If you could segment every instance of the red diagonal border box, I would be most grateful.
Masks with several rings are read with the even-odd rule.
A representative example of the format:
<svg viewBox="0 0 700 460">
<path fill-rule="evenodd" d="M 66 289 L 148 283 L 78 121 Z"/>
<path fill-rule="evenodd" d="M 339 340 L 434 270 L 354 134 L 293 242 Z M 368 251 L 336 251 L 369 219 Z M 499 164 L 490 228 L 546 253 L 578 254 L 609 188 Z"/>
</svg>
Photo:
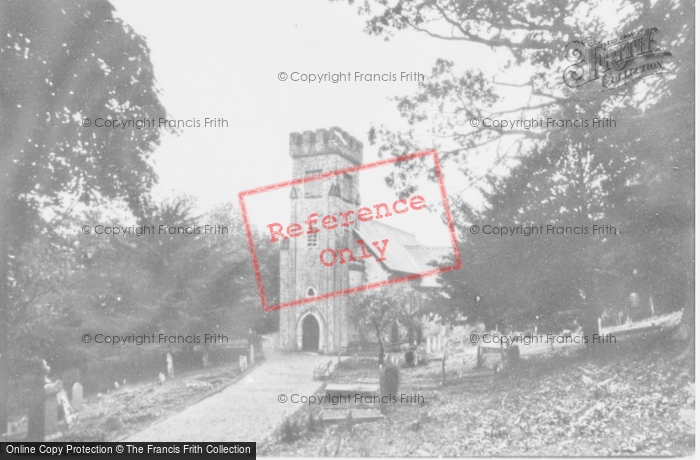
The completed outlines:
<svg viewBox="0 0 700 460">
<path fill-rule="evenodd" d="M 343 169 L 255 188 L 239 192 L 238 198 L 244 222 L 252 262 L 263 310 L 267 312 L 287 307 L 291 307 L 332 297 L 349 294 L 401 282 L 405 282 L 427 276 L 434 276 L 444 272 L 461 269 L 462 264 L 452 217 L 444 184 L 444 180 L 439 162 L 439 157 L 436 150 L 429 150 L 398 157 L 394 157 Z M 451 266 L 439 267 L 420 273 L 408 275 L 404 277 L 381 281 L 300 299 L 269 306 L 266 298 L 258 260 L 256 255 L 254 242 L 244 197 L 269 191 L 344 174 L 364 170 L 398 162 L 405 161 L 428 156 L 432 156 L 434 162 L 436 176 L 445 212 L 446 223 L 449 231 L 455 260 L 455 264 Z"/>
</svg>

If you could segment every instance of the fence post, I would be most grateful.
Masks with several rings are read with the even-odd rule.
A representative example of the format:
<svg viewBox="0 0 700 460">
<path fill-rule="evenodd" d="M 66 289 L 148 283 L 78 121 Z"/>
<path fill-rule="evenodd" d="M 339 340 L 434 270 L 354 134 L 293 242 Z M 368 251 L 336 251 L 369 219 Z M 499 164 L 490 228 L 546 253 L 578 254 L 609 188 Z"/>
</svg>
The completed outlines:
<svg viewBox="0 0 700 460">
<path fill-rule="evenodd" d="M 445 350 L 443 354 L 442 360 L 441 385 L 442 386 L 446 385 L 445 384 L 445 365 L 447 357 L 447 351 Z"/>
</svg>

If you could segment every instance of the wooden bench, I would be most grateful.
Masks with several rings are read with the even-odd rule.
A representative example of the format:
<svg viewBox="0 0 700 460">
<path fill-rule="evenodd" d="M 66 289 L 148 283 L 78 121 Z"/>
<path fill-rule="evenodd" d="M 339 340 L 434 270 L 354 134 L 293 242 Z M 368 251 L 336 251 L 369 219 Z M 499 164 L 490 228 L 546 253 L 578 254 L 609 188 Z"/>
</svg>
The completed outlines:
<svg viewBox="0 0 700 460">
<path fill-rule="evenodd" d="M 322 364 L 318 366 L 314 369 L 313 378 L 315 380 L 324 380 L 332 375 L 331 374 L 332 360 L 326 364 Z"/>
</svg>

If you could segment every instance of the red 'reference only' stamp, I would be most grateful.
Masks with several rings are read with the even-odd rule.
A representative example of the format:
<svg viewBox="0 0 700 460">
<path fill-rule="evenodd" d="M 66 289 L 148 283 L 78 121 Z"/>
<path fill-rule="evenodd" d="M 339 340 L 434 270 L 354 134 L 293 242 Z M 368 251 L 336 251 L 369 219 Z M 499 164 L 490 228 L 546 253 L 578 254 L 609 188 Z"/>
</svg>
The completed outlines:
<svg viewBox="0 0 700 460">
<path fill-rule="evenodd" d="M 239 199 L 261 303 L 265 312 L 363 291 L 391 284 L 434 277 L 443 272 L 460 269 L 462 265 L 438 154 L 433 150 L 362 164 L 362 144 L 339 129 L 291 134 L 290 143 L 294 179 L 240 192 Z M 363 204 L 360 199 L 359 174 L 369 176 L 370 169 L 386 178 L 396 162 L 427 161 L 433 160 L 436 190 L 415 193 L 406 198 L 387 199 L 386 195 Z M 263 227 L 263 236 L 269 243 L 280 246 L 280 271 L 285 273 L 278 286 L 265 285 L 257 255 L 256 245 L 247 202 L 259 195 L 283 192 L 276 200 L 289 199 L 289 214 L 282 211 Z M 437 215 L 427 209 L 430 204 L 442 207 L 444 224 L 451 246 L 423 246 L 411 232 L 395 227 L 400 223 L 410 227 Z M 270 302 L 265 292 L 274 292 L 279 288 L 279 302 Z"/>
</svg>

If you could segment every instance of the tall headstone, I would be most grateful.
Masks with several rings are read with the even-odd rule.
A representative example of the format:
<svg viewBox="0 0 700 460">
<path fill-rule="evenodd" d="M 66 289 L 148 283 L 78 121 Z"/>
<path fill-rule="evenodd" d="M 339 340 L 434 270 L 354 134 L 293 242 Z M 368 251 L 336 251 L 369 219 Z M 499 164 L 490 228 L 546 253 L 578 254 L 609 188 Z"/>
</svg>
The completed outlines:
<svg viewBox="0 0 700 460">
<path fill-rule="evenodd" d="M 71 400 L 72 402 L 72 406 L 75 411 L 83 411 L 83 386 L 77 381 L 72 388 L 72 396 Z"/>
<path fill-rule="evenodd" d="M 56 394 L 57 398 L 58 404 L 62 412 L 62 417 L 64 421 L 69 428 L 75 416 L 75 411 L 70 402 L 65 388 L 61 388 L 61 390 Z"/>
<path fill-rule="evenodd" d="M 53 383 L 49 383 L 45 384 L 44 417 L 44 441 L 51 441 L 59 438 L 63 435 L 59 430 L 58 421 L 58 400 L 57 395 L 62 389 L 62 382 L 59 380 Z"/>
<path fill-rule="evenodd" d="M 174 371 L 173 360 L 172 356 L 170 352 L 168 352 L 166 356 L 167 367 L 168 377 L 171 379 L 175 378 L 174 377 Z"/>
<path fill-rule="evenodd" d="M 255 361 L 255 351 L 254 346 L 252 343 L 249 347 L 250 365 L 254 365 Z"/>
<path fill-rule="evenodd" d="M 381 410 L 382 414 L 386 414 L 388 410 L 388 403 L 396 400 L 391 397 L 393 395 L 394 398 L 398 395 L 400 383 L 400 372 L 398 367 L 390 364 L 380 367 L 380 382 Z"/>
</svg>

